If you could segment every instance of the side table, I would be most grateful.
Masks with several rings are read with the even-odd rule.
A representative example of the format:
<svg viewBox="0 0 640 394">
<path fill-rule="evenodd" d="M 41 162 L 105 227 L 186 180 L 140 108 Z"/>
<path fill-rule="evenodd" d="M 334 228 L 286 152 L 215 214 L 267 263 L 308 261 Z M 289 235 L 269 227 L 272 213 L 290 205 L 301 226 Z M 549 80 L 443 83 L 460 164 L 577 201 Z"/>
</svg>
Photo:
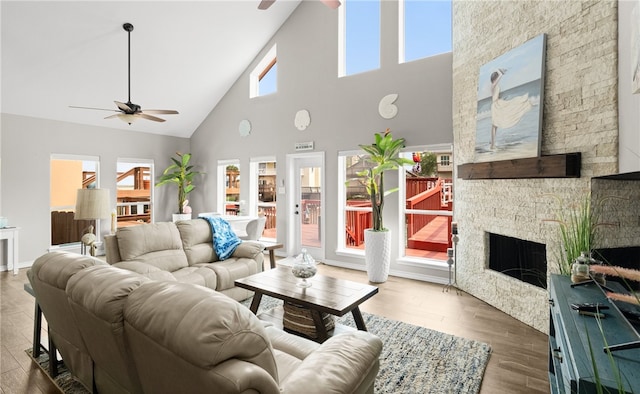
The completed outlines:
<svg viewBox="0 0 640 394">
<path fill-rule="evenodd" d="M 42 311 L 39 305 L 31 284 L 28 282 L 24 284 L 24 290 L 35 298 L 34 326 L 32 352 L 34 358 L 36 358 L 43 352 L 48 354 L 49 358 L 49 373 L 52 378 L 58 375 L 58 368 L 57 351 L 50 334 L 48 336 L 48 349 L 44 347 L 41 343 L 42 315 Z"/>
<path fill-rule="evenodd" d="M 18 274 L 18 236 L 19 228 L 15 227 L 5 227 L 0 229 L 0 240 L 7 240 L 7 270 L 13 270 L 13 274 L 16 275 Z"/>
<path fill-rule="evenodd" d="M 274 251 L 277 249 L 283 248 L 283 244 L 268 242 L 258 241 L 265 246 L 265 251 L 266 249 L 269 253 L 270 264 L 270 268 L 276 268 L 276 263 Z"/>
</svg>

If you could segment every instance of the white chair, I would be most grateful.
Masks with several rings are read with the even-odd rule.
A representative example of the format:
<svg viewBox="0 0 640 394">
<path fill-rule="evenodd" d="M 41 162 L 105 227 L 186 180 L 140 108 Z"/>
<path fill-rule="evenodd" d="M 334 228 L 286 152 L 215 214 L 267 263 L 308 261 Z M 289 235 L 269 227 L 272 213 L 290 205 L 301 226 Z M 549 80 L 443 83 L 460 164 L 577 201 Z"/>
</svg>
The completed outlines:
<svg viewBox="0 0 640 394">
<path fill-rule="evenodd" d="M 239 238 L 243 240 L 257 240 L 261 237 L 265 227 L 266 221 L 266 217 L 262 216 L 251 220 L 247 223 L 245 229 L 246 235 L 239 235 Z"/>
</svg>

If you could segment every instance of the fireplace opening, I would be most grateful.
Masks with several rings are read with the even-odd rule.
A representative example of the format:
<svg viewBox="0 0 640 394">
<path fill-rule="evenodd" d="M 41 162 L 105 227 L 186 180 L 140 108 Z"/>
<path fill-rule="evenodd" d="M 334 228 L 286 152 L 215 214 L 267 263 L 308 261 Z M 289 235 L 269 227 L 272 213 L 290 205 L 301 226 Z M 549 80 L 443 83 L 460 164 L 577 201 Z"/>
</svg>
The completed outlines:
<svg viewBox="0 0 640 394">
<path fill-rule="evenodd" d="M 544 244 L 496 234 L 489 233 L 489 268 L 496 271 L 541 288 L 547 289 L 547 271 L 546 248 Z"/>
</svg>

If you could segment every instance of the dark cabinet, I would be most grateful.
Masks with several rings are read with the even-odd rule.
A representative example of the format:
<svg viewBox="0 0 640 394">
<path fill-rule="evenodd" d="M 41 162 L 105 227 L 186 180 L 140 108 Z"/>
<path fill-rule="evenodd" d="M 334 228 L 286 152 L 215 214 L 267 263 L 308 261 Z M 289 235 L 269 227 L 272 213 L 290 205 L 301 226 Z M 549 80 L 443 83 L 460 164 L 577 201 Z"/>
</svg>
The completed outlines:
<svg viewBox="0 0 640 394">
<path fill-rule="evenodd" d="M 593 283 L 572 287 L 569 276 L 551 275 L 549 290 L 550 294 L 549 369 L 549 379 L 552 393 L 575 394 L 598 393 L 597 384 L 602 385 L 604 393 L 640 393 L 640 348 L 612 351 L 610 356 L 603 350 L 605 346 L 619 345 L 640 340 L 636 331 L 614 306 L 602 311 L 606 317 L 599 320 L 594 317 L 582 315 L 571 308 L 571 303 L 601 303 L 611 305 L 601 289 Z M 621 390 L 618 381 L 623 385 Z"/>
</svg>

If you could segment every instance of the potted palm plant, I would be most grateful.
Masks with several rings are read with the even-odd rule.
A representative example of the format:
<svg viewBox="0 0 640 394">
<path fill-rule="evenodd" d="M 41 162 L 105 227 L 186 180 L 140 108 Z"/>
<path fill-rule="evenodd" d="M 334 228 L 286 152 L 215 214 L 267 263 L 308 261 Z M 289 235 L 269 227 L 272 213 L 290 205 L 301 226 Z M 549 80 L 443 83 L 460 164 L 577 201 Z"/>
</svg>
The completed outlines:
<svg viewBox="0 0 640 394">
<path fill-rule="evenodd" d="M 159 186 L 171 183 L 176 184 L 178 188 L 178 213 L 173 215 L 173 221 L 191 219 L 191 210 L 188 204 L 187 196 L 195 187 L 193 184 L 193 179 L 199 172 L 193 170 L 193 165 L 190 166 L 191 154 L 176 152 L 177 158 L 171 158 L 173 163 L 165 169 L 162 175 L 154 186 Z"/>
<path fill-rule="evenodd" d="M 398 187 L 385 190 L 384 185 L 384 172 L 391 170 L 395 170 L 404 165 L 413 165 L 413 161 L 399 156 L 401 150 L 405 145 L 405 138 L 394 139 L 389 128 L 383 133 L 376 133 L 374 143 L 370 145 L 359 145 L 368 155 L 366 161 L 372 166 L 357 173 L 360 181 L 364 183 L 371 202 L 372 210 L 372 227 L 365 230 L 365 258 L 368 276 L 370 281 L 376 283 L 381 283 L 387 281 L 390 263 L 390 231 L 383 226 L 383 219 L 384 197 L 398 190 Z"/>
</svg>

